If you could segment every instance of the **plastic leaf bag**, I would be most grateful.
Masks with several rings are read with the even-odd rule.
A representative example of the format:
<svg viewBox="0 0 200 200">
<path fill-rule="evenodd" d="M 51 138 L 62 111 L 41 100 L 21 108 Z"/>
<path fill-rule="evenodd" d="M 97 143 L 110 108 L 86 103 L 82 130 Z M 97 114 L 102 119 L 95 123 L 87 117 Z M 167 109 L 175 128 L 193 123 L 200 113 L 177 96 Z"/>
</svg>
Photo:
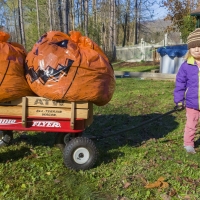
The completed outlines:
<svg viewBox="0 0 200 200">
<path fill-rule="evenodd" d="M 9 34 L 4 32 L 0 31 L 0 102 L 4 102 L 14 100 L 23 97 L 23 96 L 34 95 L 34 94 L 31 90 L 25 78 L 24 66 L 26 54 L 26 52 L 23 46 L 17 43 L 11 42 L 7 42 L 10 36 Z"/>
<path fill-rule="evenodd" d="M 38 95 L 53 100 L 83 101 L 90 101 L 100 106 L 104 105 L 110 101 L 114 92 L 115 86 L 115 81 L 114 72 L 106 56 L 97 44 L 87 37 L 82 36 L 80 32 L 72 31 L 70 36 L 64 33 L 57 31 L 50 31 L 43 35 L 28 54 L 26 60 L 26 77 L 30 87 Z"/>
</svg>

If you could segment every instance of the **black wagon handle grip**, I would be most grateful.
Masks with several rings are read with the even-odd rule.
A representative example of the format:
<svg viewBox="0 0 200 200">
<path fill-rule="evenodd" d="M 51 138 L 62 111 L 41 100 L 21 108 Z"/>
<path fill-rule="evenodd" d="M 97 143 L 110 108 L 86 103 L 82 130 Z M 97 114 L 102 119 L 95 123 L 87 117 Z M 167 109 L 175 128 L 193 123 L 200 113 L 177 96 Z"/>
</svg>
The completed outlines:
<svg viewBox="0 0 200 200">
<path fill-rule="evenodd" d="M 185 109 L 185 107 L 182 103 L 182 105 L 176 105 L 174 108 L 174 110 L 179 111 L 181 111 Z"/>
</svg>

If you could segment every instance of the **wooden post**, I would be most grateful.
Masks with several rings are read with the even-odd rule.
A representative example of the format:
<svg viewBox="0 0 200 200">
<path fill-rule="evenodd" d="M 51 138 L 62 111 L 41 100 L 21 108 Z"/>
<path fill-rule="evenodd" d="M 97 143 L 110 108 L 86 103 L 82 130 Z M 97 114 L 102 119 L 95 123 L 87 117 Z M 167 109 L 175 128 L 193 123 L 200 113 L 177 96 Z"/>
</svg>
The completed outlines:
<svg viewBox="0 0 200 200">
<path fill-rule="evenodd" d="M 93 103 L 91 102 L 89 102 L 89 107 L 88 105 L 89 113 L 88 111 L 89 115 L 88 117 L 85 121 L 85 127 L 87 127 L 92 124 L 93 120 Z"/>
<path fill-rule="evenodd" d="M 26 97 L 22 97 L 22 124 L 25 128 L 26 127 L 27 119 L 27 109 L 26 111 L 27 107 L 27 98 Z"/>
<path fill-rule="evenodd" d="M 72 129 L 74 129 L 75 117 L 75 102 L 71 102 L 71 114 L 70 127 Z"/>
</svg>

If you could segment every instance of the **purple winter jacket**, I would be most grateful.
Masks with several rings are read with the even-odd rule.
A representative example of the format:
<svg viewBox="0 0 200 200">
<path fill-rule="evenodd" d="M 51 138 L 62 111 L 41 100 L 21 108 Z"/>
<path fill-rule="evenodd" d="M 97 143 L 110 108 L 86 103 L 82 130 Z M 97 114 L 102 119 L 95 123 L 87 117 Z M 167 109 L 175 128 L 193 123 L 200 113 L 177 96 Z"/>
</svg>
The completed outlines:
<svg viewBox="0 0 200 200">
<path fill-rule="evenodd" d="M 199 108 L 200 102 L 200 72 L 198 67 L 195 62 L 193 57 L 191 57 L 181 65 L 178 72 L 176 76 L 176 83 L 174 91 L 174 101 L 177 105 L 180 102 L 184 103 L 186 100 L 186 107 L 191 108 L 198 110 L 200 110 L 200 106 Z"/>
</svg>

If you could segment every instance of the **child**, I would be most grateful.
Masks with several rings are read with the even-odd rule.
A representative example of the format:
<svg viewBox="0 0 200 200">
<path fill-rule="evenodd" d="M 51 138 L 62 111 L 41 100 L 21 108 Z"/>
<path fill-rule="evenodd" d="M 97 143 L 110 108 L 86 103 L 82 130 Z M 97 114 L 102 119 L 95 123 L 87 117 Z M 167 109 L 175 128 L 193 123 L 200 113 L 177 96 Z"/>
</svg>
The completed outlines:
<svg viewBox="0 0 200 200">
<path fill-rule="evenodd" d="M 176 77 L 176 83 L 174 91 L 174 101 L 177 106 L 180 102 L 183 106 L 184 104 L 184 100 L 186 104 L 186 116 L 187 118 L 184 131 L 184 147 L 187 152 L 192 154 L 196 153 L 194 147 L 194 139 L 197 126 L 200 115 L 200 28 L 197 28 L 196 30 L 190 33 L 187 39 L 188 51 L 186 55 L 186 59 L 180 67 Z"/>
</svg>

